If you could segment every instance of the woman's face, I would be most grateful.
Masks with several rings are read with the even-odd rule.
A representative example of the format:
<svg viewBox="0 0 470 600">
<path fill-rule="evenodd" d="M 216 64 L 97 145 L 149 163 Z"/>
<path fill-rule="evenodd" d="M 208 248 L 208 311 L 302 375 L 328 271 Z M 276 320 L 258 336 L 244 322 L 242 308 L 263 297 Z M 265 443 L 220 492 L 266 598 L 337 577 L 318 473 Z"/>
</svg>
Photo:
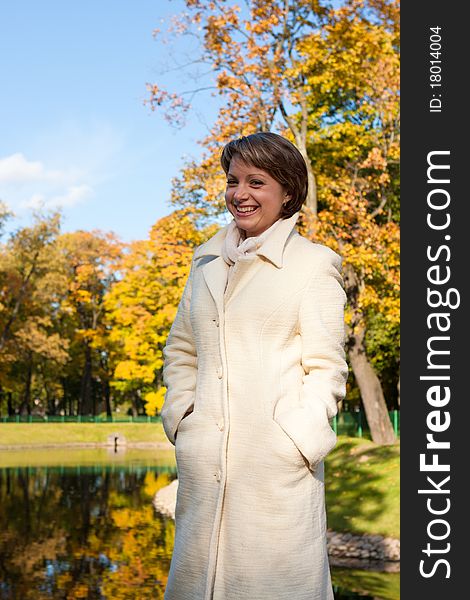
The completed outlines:
<svg viewBox="0 0 470 600">
<path fill-rule="evenodd" d="M 245 231 L 246 237 L 258 236 L 272 225 L 279 217 L 283 203 L 289 200 L 290 196 L 286 193 L 281 184 L 274 179 L 270 174 L 263 170 L 243 162 L 236 156 L 232 158 L 227 176 L 227 186 L 225 196 L 227 208 L 234 217 L 237 226 Z"/>
</svg>

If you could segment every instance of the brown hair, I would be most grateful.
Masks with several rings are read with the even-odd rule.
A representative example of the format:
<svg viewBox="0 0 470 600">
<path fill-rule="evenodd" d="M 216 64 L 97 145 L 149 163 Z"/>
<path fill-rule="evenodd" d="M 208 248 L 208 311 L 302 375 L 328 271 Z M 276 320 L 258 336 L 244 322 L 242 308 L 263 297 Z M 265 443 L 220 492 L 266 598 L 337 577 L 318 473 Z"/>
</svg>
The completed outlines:
<svg viewBox="0 0 470 600">
<path fill-rule="evenodd" d="M 233 157 L 237 155 L 242 162 L 252 165 L 269 173 L 281 185 L 291 198 L 281 209 L 280 217 L 285 219 L 290 217 L 301 208 L 305 201 L 308 189 L 308 176 L 305 160 L 297 148 L 289 141 L 280 135 L 270 132 L 260 132 L 236 139 L 226 144 L 222 151 L 221 162 L 223 170 L 227 174 Z"/>
</svg>

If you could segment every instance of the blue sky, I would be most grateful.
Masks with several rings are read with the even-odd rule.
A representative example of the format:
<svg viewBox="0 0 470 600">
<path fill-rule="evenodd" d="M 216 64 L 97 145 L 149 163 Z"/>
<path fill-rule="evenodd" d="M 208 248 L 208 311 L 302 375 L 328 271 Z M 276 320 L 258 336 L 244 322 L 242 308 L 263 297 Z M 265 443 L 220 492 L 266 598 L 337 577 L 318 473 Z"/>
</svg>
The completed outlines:
<svg viewBox="0 0 470 600">
<path fill-rule="evenodd" d="M 202 150 L 197 143 L 205 134 L 216 113 L 216 100 L 206 91 L 197 96 L 186 126 L 178 130 L 171 127 L 162 115 L 143 105 L 147 82 L 158 82 L 174 92 L 198 87 L 182 70 L 173 67 L 189 60 L 196 52 L 196 40 L 182 38 L 175 47 L 155 40 L 151 34 L 155 28 L 164 29 L 171 16 L 184 8 L 181 0 L 84 0 L 72 2 L 61 0 L 9 0 L 2 2 L 0 22 L 0 197 L 17 215 L 9 224 L 10 230 L 30 221 L 33 208 L 41 206 L 48 208 L 63 207 L 63 230 L 96 229 L 115 231 L 124 241 L 145 238 L 151 226 L 158 218 L 172 211 L 168 202 L 172 177 L 177 176 L 186 156 L 198 157 Z M 211 85 L 210 71 L 198 84 Z"/>
</svg>

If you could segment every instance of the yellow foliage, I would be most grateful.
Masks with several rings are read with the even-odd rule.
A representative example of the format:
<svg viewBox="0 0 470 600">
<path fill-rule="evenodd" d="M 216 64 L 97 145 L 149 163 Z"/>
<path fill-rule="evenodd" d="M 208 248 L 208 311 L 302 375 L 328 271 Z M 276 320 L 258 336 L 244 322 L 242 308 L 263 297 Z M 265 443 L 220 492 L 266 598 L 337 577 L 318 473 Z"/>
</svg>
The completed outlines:
<svg viewBox="0 0 470 600">
<path fill-rule="evenodd" d="M 76 598 L 88 598 L 89 593 L 89 589 L 87 585 L 83 584 L 79 584 L 74 586 L 73 593 L 73 597 Z"/>
<path fill-rule="evenodd" d="M 113 283 L 105 297 L 104 303 L 110 326 L 109 337 L 112 344 L 112 359 L 114 366 L 113 386 L 124 391 L 128 389 L 149 389 L 148 415 L 160 410 L 163 401 L 160 397 L 161 392 L 152 392 L 149 388 L 154 387 L 163 364 L 162 351 L 189 273 L 192 255 L 196 246 L 204 242 L 215 229 L 201 230 L 195 226 L 195 211 L 187 208 L 175 212 L 159 220 L 151 229 L 149 239 L 133 243 L 119 264 L 120 280 Z"/>
<path fill-rule="evenodd" d="M 145 476 L 145 480 L 144 484 L 143 491 L 149 498 L 153 499 L 157 491 L 167 486 L 171 481 L 171 476 L 167 473 L 163 472 L 161 473 L 157 473 L 153 471 L 147 471 Z"/>
<path fill-rule="evenodd" d="M 166 391 L 166 387 L 161 386 L 158 391 L 154 392 L 148 392 L 145 396 L 145 408 L 146 414 L 150 416 L 154 416 L 160 413 L 163 406 Z"/>
</svg>

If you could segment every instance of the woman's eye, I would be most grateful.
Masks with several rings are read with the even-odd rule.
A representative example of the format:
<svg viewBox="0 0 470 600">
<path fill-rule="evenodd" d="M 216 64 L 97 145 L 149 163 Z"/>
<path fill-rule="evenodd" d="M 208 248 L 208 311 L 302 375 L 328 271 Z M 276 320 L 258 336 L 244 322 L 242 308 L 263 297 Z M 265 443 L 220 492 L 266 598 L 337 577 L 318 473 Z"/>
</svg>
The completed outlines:
<svg viewBox="0 0 470 600">
<path fill-rule="evenodd" d="M 253 180 L 249 183 L 251 183 L 251 185 L 260 186 L 258 185 L 263 185 L 264 182 L 263 182 L 259 180 Z"/>
<path fill-rule="evenodd" d="M 230 186 L 236 185 L 237 182 L 234 180 L 227 180 L 227 185 Z"/>
</svg>

